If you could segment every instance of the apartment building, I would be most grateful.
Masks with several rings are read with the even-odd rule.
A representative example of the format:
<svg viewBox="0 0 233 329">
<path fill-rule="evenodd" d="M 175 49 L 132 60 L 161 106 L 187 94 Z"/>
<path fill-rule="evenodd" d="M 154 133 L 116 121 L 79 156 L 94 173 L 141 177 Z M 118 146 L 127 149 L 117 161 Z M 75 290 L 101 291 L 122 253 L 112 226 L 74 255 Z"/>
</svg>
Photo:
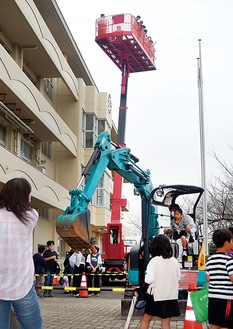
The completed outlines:
<svg viewBox="0 0 233 329">
<path fill-rule="evenodd" d="M 69 191 L 75 188 L 81 176 L 82 170 L 92 153 L 97 136 L 103 131 L 110 131 L 113 141 L 116 141 L 116 130 L 112 121 L 111 106 L 111 96 L 106 92 L 99 91 L 71 34 L 55 0 L 0 0 L 0 153 L 0 186 L 11 178 L 18 177 L 25 177 L 30 181 L 32 188 L 32 198 L 31 205 L 38 210 L 40 216 L 38 224 L 34 232 L 34 242 L 33 249 L 35 253 L 39 244 L 45 244 L 47 240 L 53 239 L 62 258 L 70 247 L 56 234 L 56 219 L 66 208 L 70 204 Z M 106 171 L 90 205 L 91 217 L 91 230 L 93 239 L 101 246 L 101 235 L 110 219 L 110 204 L 112 188 L 112 172 Z"/>
</svg>

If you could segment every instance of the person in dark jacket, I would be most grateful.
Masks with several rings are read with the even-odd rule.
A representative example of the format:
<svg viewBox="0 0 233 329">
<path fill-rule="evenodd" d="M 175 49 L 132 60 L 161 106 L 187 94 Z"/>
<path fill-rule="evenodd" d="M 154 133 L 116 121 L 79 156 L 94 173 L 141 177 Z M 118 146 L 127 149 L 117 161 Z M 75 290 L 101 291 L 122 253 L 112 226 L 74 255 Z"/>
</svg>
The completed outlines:
<svg viewBox="0 0 233 329">
<path fill-rule="evenodd" d="M 71 248 L 69 252 L 70 253 L 67 253 L 64 263 L 64 275 L 67 275 L 68 276 L 69 286 L 71 286 L 71 279 L 73 275 L 74 271 L 74 269 L 70 264 L 69 259 L 74 252 L 73 248 Z"/>
<path fill-rule="evenodd" d="M 46 263 L 43 256 L 45 249 L 46 248 L 42 245 L 41 244 L 38 248 L 38 253 L 35 253 L 33 256 L 34 266 L 35 270 L 34 271 L 36 279 L 35 285 L 36 293 L 37 291 L 37 296 L 40 297 L 40 289 L 44 282 L 44 277 L 46 265 Z"/>
<path fill-rule="evenodd" d="M 58 256 L 57 252 L 53 249 L 55 244 L 54 241 L 50 240 L 48 241 L 47 242 L 47 250 L 45 250 L 44 255 L 43 255 L 46 262 L 46 266 L 45 273 L 46 274 L 45 279 L 44 285 L 47 286 L 52 286 L 53 284 L 53 276 L 54 272 L 55 262 L 58 262 Z M 52 293 L 51 295 L 51 290 L 45 290 L 44 293 L 44 297 L 53 297 Z"/>
</svg>

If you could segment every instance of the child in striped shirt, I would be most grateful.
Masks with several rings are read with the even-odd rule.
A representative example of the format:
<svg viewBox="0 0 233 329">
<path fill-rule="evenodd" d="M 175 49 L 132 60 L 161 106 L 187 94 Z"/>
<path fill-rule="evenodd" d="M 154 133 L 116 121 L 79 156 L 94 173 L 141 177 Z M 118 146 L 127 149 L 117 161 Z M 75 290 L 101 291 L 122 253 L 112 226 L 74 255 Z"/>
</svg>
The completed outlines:
<svg viewBox="0 0 233 329">
<path fill-rule="evenodd" d="M 232 258 L 226 254 L 233 246 L 233 236 L 230 230 L 226 229 L 217 229 L 213 234 L 213 242 L 217 248 L 216 253 L 209 258 L 206 264 L 206 278 L 209 283 L 209 312 L 208 310 L 209 318 L 209 323 L 212 329 L 233 328 L 233 258 Z"/>
</svg>

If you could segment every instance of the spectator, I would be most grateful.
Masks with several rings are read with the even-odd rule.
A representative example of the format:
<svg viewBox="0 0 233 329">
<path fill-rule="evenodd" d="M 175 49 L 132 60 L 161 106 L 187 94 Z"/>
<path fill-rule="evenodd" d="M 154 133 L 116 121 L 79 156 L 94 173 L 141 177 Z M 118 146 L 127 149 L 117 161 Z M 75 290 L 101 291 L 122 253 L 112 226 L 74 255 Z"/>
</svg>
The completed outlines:
<svg viewBox="0 0 233 329">
<path fill-rule="evenodd" d="M 145 278 L 145 282 L 149 284 L 148 291 L 147 289 L 148 296 L 146 300 L 145 313 L 140 324 L 140 329 L 148 329 L 151 321 L 154 316 L 161 318 L 161 328 L 166 329 L 170 328 L 171 317 L 179 316 L 180 312 L 178 304 L 178 282 L 181 276 L 180 269 L 177 260 L 172 255 L 173 253 L 170 241 L 167 236 L 162 234 L 155 237 L 152 242 L 151 249 L 152 258 L 149 262 L 147 266 Z"/>
<path fill-rule="evenodd" d="M 73 285 L 73 287 L 80 287 L 82 275 L 83 272 L 85 272 L 85 265 L 86 261 L 85 256 L 86 255 L 85 250 L 84 248 L 78 249 L 80 248 L 76 248 L 74 249 L 76 254 L 74 270 Z M 79 289 L 76 289 L 77 293 L 76 295 L 78 298 L 79 294 Z"/>
<path fill-rule="evenodd" d="M 58 257 L 57 252 L 53 250 L 55 244 L 54 241 L 50 240 L 48 241 L 47 242 L 47 250 L 45 250 L 44 255 L 43 255 L 46 262 L 46 266 L 45 273 L 46 274 L 45 279 L 44 285 L 47 286 L 52 286 L 53 284 L 53 278 L 55 262 L 59 261 L 58 260 Z M 51 292 L 51 290 L 45 290 L 44 293 L 44 297 L 53 297 L 53 295 Z"/>
<path fill-rule="evenodd" d="M 92 281 L 93 277 L 91 273 L 92 273 L 92 269 L 89 263 L 89 255 L 91 254 L 91 250 L 89 249 L 87 249 L 86 252 L 86 258 L 85 269 L 87 280 L 87 286 L 90 287 L 92 286 Z M 91 296 L 91 294 L 89 291 L 89 296 Z"/>
<path fill-rule="evenodd" d="M 118 229 L 114 229 L 112 230 L 111 231 L 111 244 L 118 244 L 118 232 L 119 234 Z"/>
<path fill-rule="evenodd" d="M 97 20 L 98 26 L 98 35 L 104 34 L 108 33 L 108 21 L 105 17 L 105 14 L 101 14 L 100 18 Z"/>
<path fill-rule="evenodd" d="M 73 248 L 71 248 L 69 252 L 66 256 L 64 263 L 64 275 L 67 275 L 68 277 L 69 286 L 71 286 L 71 279 L 73 275 L 74 271 L 74 269 L 70 264 L 69 259 L 74 252 Z"/>
<path fill-rule="evenodd" d="M 35 283 L 35 287 L 37 294 L 38 297 L 41 297 L 40 292 L 41 286 L 42 286 L 44 282 L 44 278 L 46 263 L 43 256 L 45 249 L 46 248 L 42 245 L 41 244 L 38 248 L 38 253 L 35 253 L 33 256 L 34 265 L 36 281 Z"/>
<path fill-rule="evenodd" d="M 87 264 L 88 262 L 91 269 L 91 274 L 94 274 L 94 280 L 93 278 L 90 274 L 88 277 L 87 284 L 88 287 L 92 287 L 92 278 L 94 281 L 94 286 L 95 288 L 99 288 L 100 286 L 100 276 L 98 275 L 100 272 L 100 267 L 102 263 L 101 256 L 98 252 L 99 252 L 99 248 L 96 246 L 94 246 L 91 254 L 88 255 L 87 260 Z M 95 291 L 94 294 L 95 296 L 99 296 L 99 293 Z"/>
<path fill-rule="evenodd" d="M 228 255 L 232 257 L 233 257 L 233 245 L 232 248 L 227 252 L 227 256 Z M 233 227 L 229 227 L 228 229 L 229 229 L 232 234 L 233 234 Z"/>
<path fill-rule="evenodd" d="M 226 255 L 226 252 L 229 252 L 233 245 L 233 236 L 229 229 L 217 229 L 213 234 L 213 241 L 217 249 L 215 254 L 211 256 L 207 261 L 206 266 L 206 278 L 209 283 L 209 291 L 208 296 L 209 300 L 208 315 L 208 321 L 212 328 L 232 328 L 233 324 L 233 260 L 230 256 Z"/>
<path fill-rule="evenodd" d="M 0 275 L 2 279 L 2 283 L 0 286 L 0 329 L 10 328 L 11 307 L 13 307 L 21 327 L 25 328 L 42 329 L 42 318 L 39 303 L 33 283 L 34 275 L 34 268 L 32 254 L 32 246 L 33 242 L 32 237 L 33 230 L 38 220 L 38 214 L 36 210 L 30 207 L 31 195 L 31 185 L 25 178 L 14 178 L 4 184 L 0 193 L 0 241 L 1 245 L 0 250 Z"/>
</svg>

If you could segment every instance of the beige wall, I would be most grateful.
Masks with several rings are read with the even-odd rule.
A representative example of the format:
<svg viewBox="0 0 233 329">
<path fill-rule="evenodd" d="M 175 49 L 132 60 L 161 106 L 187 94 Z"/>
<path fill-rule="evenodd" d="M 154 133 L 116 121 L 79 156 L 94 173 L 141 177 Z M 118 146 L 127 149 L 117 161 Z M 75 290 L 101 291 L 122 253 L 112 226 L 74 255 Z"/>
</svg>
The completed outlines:
<svg viewBox="0 0 233 329">
<path fill-rule="evenodd" d="M 105 92 L 99 92 L 83 59 L 59 13 L 52 2 L 40 2 L 31 0 L 7 1 L 0 0 L 5 3 L 0 12 L 0 23 L 1 27 L 0 36 L 0 126 L 5 128 L 5 140 L 1 141 L 0 150 L 0 186 L 8 180 L 18 176 L 27 178 L 32 186 L 32 206 L 38 210 L 49 209 L 49 219 L 40 218 L 34 232 L 34 239 L 33 248 L 36 253 L 38 244 L 46 244 L 46 240 L 54 240 L 58 248 L 58 237 L 56 231 L 56 217 L 63 212 L 70 203 L 69 196 L 69 190 L 75 188 L 81 176 L 81 165 L 85 166 L 92 153 L 92 149 L 84 149 L 82 145 L 82 112 L 94 113 L 98 119 L 105 119 L 113 130 L 112 134 L 116 137 L 116 131 L 113 125 L 111 114 L 108 109 L 108 99 L 109 95 Z M 90 204 L 92 234 L 96 239 L 97 243 L 101 246 L 101 235 L 110 219 L 110 207 L 98 207 Z M 21 140 L 31 147 L 32 157 L 30 161 L 22 157 Z M 42 142 L 51 142 L 51 158 L 42 153 Z M 51 99 L 49 95 L 50 90 L 45 90 L 45 83 L 44 78 L 49 78 L 51 82 Z M 4 113 L 5 105 L 8 109 L 10 115 L 5 118 Z M 69 247 L 65 245 L 64 250 L 68 251 Z M 5 19 L 14 16 L 14 20 Z M 112 182 L 108 188 L 111 192 Z M 41 165 L 41 160 L 46 162 Z"/>
</svg>

